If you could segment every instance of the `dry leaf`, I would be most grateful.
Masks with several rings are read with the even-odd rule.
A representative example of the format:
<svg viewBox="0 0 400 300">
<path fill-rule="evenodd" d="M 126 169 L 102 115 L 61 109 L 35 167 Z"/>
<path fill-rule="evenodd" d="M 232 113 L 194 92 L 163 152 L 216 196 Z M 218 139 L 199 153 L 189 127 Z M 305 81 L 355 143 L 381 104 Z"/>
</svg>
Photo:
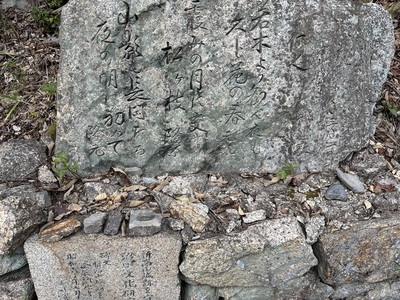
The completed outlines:
<svg viewBox="0 0 400 300">
<path fill-rule="evenodd" d="M 208 194 L 196 193 L 198 192 L 194 191 L 194 195 L 196 199 L 201 199 L 210 197 L 210 195 Z"/>
<path fill-rule="evenodd" d="M 393 192 L 395 188 L 395 186 L 391 184 L 382 184 L 378 182 L 376 182 L 374 188 L 374 192 L 377 194 L 384 192 Z"/>
<path fill-rule="evenodd" d="M 244 216 L 245 214 L 241 207 L 239 205 L 238 208 L 238 212 L 240 216 Z"/>
<path fill-rule="evenodd" d="M 273 177 L 270 181 L 268 181 L 264 182 L 264 186 L 267 187 L 280 181 L 280 177 L 278 176 Z"/>
<path fill-rule="evenodd" d="M 105 193 L 101 193 L 99 194 L 95 197 L 95 201 L 102 201 L 107 199 L 107 194 Z"/>
<path fill-rule="evenodd" d="M 147 189 L 147 187 L 142 185 L 131 185 L 133 186 L 125 187 L 121 188 L 120 190 L 123 192 L 138 191 L 142 191 Z"/>
<path fill-rule="evenodd" d="M 128 207 L 133 208 L 133 207 L 137 207 L 147 202 L 148 201 L 140 200 L 133 200 L 129 202 Z"/>
<path fill-rule="evenodd" d="M 364 200 L 364 204 L 367 210 L 371 208 L 372 208 L 372 204 L 367 200 Z"/>
<path fill-rule="evenodd" d="M 191 202 L 190 198 L 186 196 L 180 196 L 175 198 L 177 199 L 175 200 L 178 200 L 184 202 Z"/>
<path fill-rule="evenodd" d="M 72 213 L 72 211 L 68 211 L 68 212 L 60 214 L 54 218 L 55 221 L 59 221 L 60 220 L 64 217 Z"/>
<path fill-rule="evenodd" d="M 115 197 L 111 198 L 113 201 L 117 203 L 117 202 L 121 202 L 125 200 L 128 196 L 128 193 L 126 192 L 121 193 L 116 195 L 111 195 Z"/>
<path fill-rule="evenodd" d="M 369 190 L 372 192 L 374 192 L 374 186 L 373 185 L 369 185 Z"/>
<path fill-rule="evenodd" d="M 74 203 L 70 204 L 67 208 L 68 210 L 73 211 L 80 211 L 82 208 L 82 206 L 78 204 Z"/>
</svg>

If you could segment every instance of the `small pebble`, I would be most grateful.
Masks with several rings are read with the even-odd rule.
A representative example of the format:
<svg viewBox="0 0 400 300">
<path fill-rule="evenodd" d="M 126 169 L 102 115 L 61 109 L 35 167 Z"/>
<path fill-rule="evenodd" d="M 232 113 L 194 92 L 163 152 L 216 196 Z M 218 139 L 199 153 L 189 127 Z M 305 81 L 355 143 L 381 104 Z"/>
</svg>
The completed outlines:
<svg viewBox="0 0 400 300">
<path fill-rule="evenodd" d="M 355 193 L 364 193 L 366 190 L 363 184 L 359 179 L 357 175 L 346 173 L 337 168 L 336 173 L 341 182 L 352 191 Z"/>
<path fill-rule="evenodd" d="M 330 186 L 326 192 L 325 197 L 326 199 L 331 200 L 347 201 L 348 199 L 348 197 L 346 191 L 342 185 L 340 184 L 334 184 Z"/>
</svg>

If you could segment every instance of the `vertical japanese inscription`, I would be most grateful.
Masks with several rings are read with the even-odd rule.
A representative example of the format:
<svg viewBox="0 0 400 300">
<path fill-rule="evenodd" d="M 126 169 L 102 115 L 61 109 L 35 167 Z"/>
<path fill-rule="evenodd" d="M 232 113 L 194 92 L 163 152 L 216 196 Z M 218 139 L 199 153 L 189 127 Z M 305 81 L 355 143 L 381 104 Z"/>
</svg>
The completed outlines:
<svg viewBox="0 0 400 300">
<path fill-rule="evenodd" d="M 129 154 L 136 157 L 144 155 L 146 151 L 139 142 L 140 138 L 145 132 L 144 120 L 146 115 L 145 108 L 146 104 L 151 98 L 143 88 L 141 82 L 141 73 L 140 60 L 143 56 L 139 42 L 140 37 L 135 30 L 139 17 L 131 11 L 130 3 L 123 1 L 118 1 L 118 13 L 112 18 L 104 20 L 100 17 L 94 34 L 91 40 L 99 51 L 99 58 L 103 63 L 104 69 L 100 71 L 98 80 L 103 92 L 97 102 L 104 107 L 104 111 L 99 117 L 99 122 L 88 126 L 85 137 L 89 144 L 88 155 L 106 159 L 126 152 L 126 148 L 135 149 Z"/>
</svg>

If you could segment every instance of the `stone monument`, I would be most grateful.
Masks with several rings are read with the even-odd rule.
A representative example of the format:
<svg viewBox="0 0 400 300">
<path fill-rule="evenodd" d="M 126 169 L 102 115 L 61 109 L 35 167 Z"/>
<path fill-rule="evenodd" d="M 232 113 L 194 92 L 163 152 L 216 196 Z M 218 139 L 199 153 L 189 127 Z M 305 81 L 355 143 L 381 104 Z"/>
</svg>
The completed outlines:
<svg viewBox="0 0 400 300">
<path fill-rule="evenodd" d="M 57 150 L 66 152 L 79 166 L 79 172 L 84 175 L 105 171 L 111 166 L 142 168 L 145 174 L 154 175 L 166 172 L 274 172 L 288 162 L 297 162 L 302 169 L 321 170 L 334 167 L 349 154 L 365 146 L 376 128 L 372 112 L 388 70 L 393 52 L 393 28 L 390 19 L 381 7 L 348 1 L 259 0 L 255 1 L 173 0 L 102 0 L 96 1 L 70 0 L 63 10 L 60 38 L 62 57 L 59 76 L 57 136 Z"/>
</svg>

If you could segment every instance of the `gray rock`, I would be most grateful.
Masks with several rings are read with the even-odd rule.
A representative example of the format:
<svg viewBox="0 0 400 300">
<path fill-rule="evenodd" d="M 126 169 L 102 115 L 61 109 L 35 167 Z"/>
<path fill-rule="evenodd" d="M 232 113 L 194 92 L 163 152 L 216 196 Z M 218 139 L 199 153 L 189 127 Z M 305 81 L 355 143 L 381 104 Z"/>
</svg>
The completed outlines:
<svg viewBox="0 0 400 300">
<path fill-rule="evenodd" d="M 346 201 L 348 200 L 348 197 L 346 191 L 341 184 L 332 184 L 328 189 L 325 194 L 325 198 L 329 200 L 333 200 Z"/>
<path fill-rule="evenodd" d="M 84 184 L 85 190 L 85 195 L 88 201 L 93 201 L 96 197 L 97 196 L 102 193 L 106 193 L 108 196 L 118 192 L 118 191 L 120 187 L 119 186 L 107 183 L 97 182 L 89 182 Z"/>
<path fill-rule="evenodd" d="M 169 226 L 172 230 L 179 231 L 183 229 L 184 229 L 184 221 L 180 219 L 170 218 L 169 219 Z"/>
<path fill-rule="evenodd" d="M 33 283 L 31 279 L 28 267 L 25 267 L 15 272 L 5 275 L 0 278 L 0 299 L 5 300 L 14 300 L 18 299 L 25 300 L 34 300 L 34 288 Z"/>
<path fill-rule="evenodd" d="M 13 252 L 24 243 L 25 239 L 44 222 L 47 221 L 47 214 L 46 210 L 51 204 L 51 198 L 47 191 L 36 192 L 36 189 L 32 186 L 26 185 L 16 187 L 0 191 L 0 255 L 8 254 Z"/>
<path fill-rule="evenodd" d="M 142 169 L 141 169 L 137 167 L 128 167 L 130 168 L 125 168 L 124 170 L 129 176 L 133 177 L 137 176 L 141 176 L 143 173 Z"/>
<path fill-rule="evenodd" d="M 91 216 L 85 218 L 83 222 L 83 229 L 86 234 L 97 233 L 98 233 L 102 232 L 104 223 L 107 217 L 107 213 L 103 212 L 96 212 L 95 214 L 89 215 Z"/>
<path fill-rule="evenodd" d="M 259 221 L 265 220 L 266 218 L 266 211 L 264 210 L 255 210 L 257 211 L 247 212 L 242 218 L 244 223 L 249 224 L 249 223 L 253 223 Z"/>
<path fill-rule="evenodd" d="M 310 244 L 311 244 L 315 243 L 324 230 L 325 226 L 325 217 L 320 215 L 315 215 L 317 216 L 311 216 L 309 220 L 307 221 L 305 225 L 306 237 L 306 242 Z"/>
<path fill-rule="evenodd" d="M 63 8 L 60 42 L 62 53 L 58 86 L 57 151 L 67 152 L 83 174 L 107 171 L 110 166 L 141 168 L 145 174 L 152 176 L 165 172 L 232 171 L 267 172 L 276 171 L 288 161 L 298 162 L 302 169 L 322 170 L 334 167 L 351 152 L 365 147 L 376 126 L 372 112 L 386 77 L 394 51 L 392 19 L 384 9 L 376 5 L 367 5 L 354 1 L 310 1 L 284 0 L 263 2 L 245 1 L 173 1 L 157 0 L 116 2 L 112 0 L 89 1 L 69 1 Z"/>
<path fill-rule="evenodd" d="M 387 162 L 383 156 L 377 153 L 373 149 L 368 148 L 355 154 L 351 161 L 350 165 L 353 170 L 361 177 L 364 182 L 369 183 L 379 175 L 383 173 L 388 170 Z"/>
<path fill-rule="evenodd" d="M 122 214 L 118 211 L 113 211 L 109 212 L 106 222 L 104 230 L 104 234 L 109 235 L 114 235 L 118 234 L 121 224 L 123 218 Z"/>
<path fill-rule="evenodd" d="M 38 179 L 42 184 L 43 185 L 47 187 L 54 188 L 58 187 L 58 181 L 54 175 L 49 169 L 46 165 L 44 165 L 40 167 L 38 171 Z"/>
<path fill-rule="evenodd" d="M 17 249 L 17 250 L 10 254 L 8 254 L 0 255 L 0 276 L 10 272 L 15 271 L 21 268 L 26 265 L 27 265 L 27 262 L 25 254 L 23 250 L 23 249 L 22 245 L 21 247 Z"/>
<path fill-rule="evenodd" d="M 360 181 L 357 175 L 346 173 L 337 168 L 336 173 L 340 181 L 347 187 L 352 191 L 355 193 L 364 193 L 366 190 L 363 183 Z"/>
<path fill-rule="evenodd" d="M 192 230 L 199 233 L 204 231 L 206 227 L 210 222 L 211 220 L 208 214 L 208 207 L 201 203 L 194 203 L 187 201 L 177 201 L 179 200 L 171 202 L 170 209 L 171 216 L 177 218 L 181 218 L 184 222 L 190 226 Z"/>
<path fill-rule="evenodd" d="M 218 296 L 217 288 L 205 285 L 196 285 L 186 284 L 184 287 L 184 296 L 182 300 L 216 300 L 220 299 Z"/>
<path fill-rule="evenodd" d="M 153 235 L 161 230 L 162 220 L 162 216 L 151 211 L 145 210 L 131 210 L 130 215 L 128 228 L 127 233 L 128 236 L 140 236 Z"/>
<path fill-rule="evenodd" d="M 400 214 L 394 214 L 390 218 L 384 219 L 373 219 L 369 221 L 356 222 L 347 230 L 337 230 L 332 232 L 328 229 L 320 236 L 318 241 L 314 246 L 314 250 L 318 258 L 318 269 L 320 276 L 325 283 L 337 285 L 355 282 L 367 282 L 371 283 L 386 280 L 398 276 L 399 269 L 397 263 L 400 263 L 400 242 L 398 239 L 400 232 Z"/>
<path fill-rule="evenodd" d="M 178 300 L 180 295 L 180 284 L 178 268 L 181 241 L 178 233 L 161 233 L 151 237 L 120 238 L 115 236 L 97 235 L 87 235 L 79 233 L 69 238 L 55 243 L 48 243 L 40 242 L 36 236 L 31 237 L 25 244 L 25 250 L 38 299 L 43 300 L 66 299 L 77 299 L 77 295 L 83 300 L 98 299 L 159 299 Z"/>
<path fill-rule="evenodd" d="M 246 231 L 238 233 L 232 233 L 228 236 L 222 236 L 201 240 L 189 242 L 184 253 L 184 259 L 179 267 L 186 281 L 190 283 L 210 285 L 218 287 L 235 286 L 260 286 L 271 287 L 290 286 L 289 281 L 298 279 L 312 267 L 318 263 L 310 247 L 306 242 L 300 227 L 295 218 L 285 218 L 281 219 L 269 220 L 249 227 Z M 286 263 L 290 259 L 290 264 Z"/>
<path fill-rule="evenodd" d="M 46 163 L 46 147 L 42 144 L 36 141 L 30 140 L 10 140 L 0 145 L 0 181 L 22 181 L 29 178 L 33 178 L 36 176 L 38 168 L 42 165 Z"/>
<path fill-rule="evenodd" d="M 219 289 L 219 295 L 222 299 L 231 300 L 259 300 L 272 299 L 276 299 L 274 296 L 275 292 L 274 288 L 262 287 L 227 287 Z"/>
</svg>

